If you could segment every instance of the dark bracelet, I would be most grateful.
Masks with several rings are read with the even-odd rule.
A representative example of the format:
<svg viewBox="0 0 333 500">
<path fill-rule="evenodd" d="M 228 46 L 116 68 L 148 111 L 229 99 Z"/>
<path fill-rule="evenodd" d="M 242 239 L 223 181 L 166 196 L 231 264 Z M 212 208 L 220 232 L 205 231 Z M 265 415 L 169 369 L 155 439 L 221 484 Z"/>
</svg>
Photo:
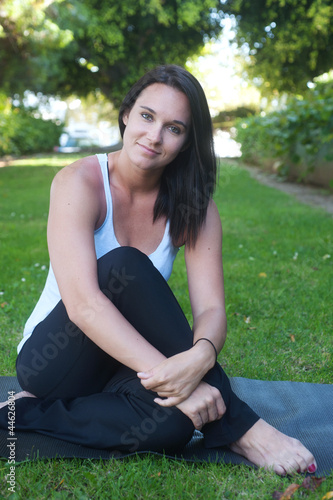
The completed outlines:
<svg viewBox="0 0 333 500">
<path fill-rule="evenodd" d="M 211 340 L 207 338 L 200 338 L 193 344 L 194 346 L 201 340 L 205 340 L 209 342 L 212 346 L 215 352 L 216 359 L 215 362 L 217 362 L 218 356 L 218 354 L 215 346 Z"/>
</svg>

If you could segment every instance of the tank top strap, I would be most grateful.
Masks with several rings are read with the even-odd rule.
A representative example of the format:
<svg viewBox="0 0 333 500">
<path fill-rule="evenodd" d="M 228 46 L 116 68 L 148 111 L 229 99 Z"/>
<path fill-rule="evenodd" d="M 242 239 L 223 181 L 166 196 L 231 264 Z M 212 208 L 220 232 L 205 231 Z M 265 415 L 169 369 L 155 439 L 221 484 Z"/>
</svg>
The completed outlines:
<svg viewBox="0 0 333 500">
<path fill-rule="evenodd" d="M 108 216 L 112 211 L 112 202 L 110 185 L 109 178 L 108 158 L 108 154 L 96 154 L 97 158 L 99 162 L 103 178 L 104 189 L 107 207 L 107 214 L 106 219 Z"/>
</svg>

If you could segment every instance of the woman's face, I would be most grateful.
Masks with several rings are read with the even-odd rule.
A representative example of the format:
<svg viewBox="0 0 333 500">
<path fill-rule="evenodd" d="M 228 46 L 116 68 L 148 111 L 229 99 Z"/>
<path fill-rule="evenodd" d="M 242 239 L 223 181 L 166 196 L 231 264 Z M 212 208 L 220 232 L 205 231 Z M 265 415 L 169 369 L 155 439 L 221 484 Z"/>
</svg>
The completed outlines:
<svg viewBox="0 0 333 500">
<path fill-rule="evenodd" d="M 123 115 L 123 121 L 126 126 L 123 137 L 123 149 L 132 163 L 141 169 L 148 170 L 164 169 L 179 153 L 186 148 L 189 136 L 191 124 L 191 113 L 188 98 L 180 91 L 164 84 L 157 83 L 151 85 L 143 90 L 137 99 L 132 109 Z"/>
</svg>

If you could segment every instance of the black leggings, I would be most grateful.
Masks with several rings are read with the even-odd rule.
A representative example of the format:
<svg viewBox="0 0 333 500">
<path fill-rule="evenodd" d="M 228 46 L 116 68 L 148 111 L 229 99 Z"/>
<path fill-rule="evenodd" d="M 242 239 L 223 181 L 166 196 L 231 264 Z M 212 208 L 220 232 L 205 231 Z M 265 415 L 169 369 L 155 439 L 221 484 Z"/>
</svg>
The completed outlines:
<svg viewBox="0 0 333 500">
<path fill-rule="evenodd" d="M 122 365 L 99 348 L 70 320 L 61 300 L 46 319 L 39 324 L 24 345 L 17 359 L 17 376 L 22 388 L 36 395 L 39 399 L 23 398 L 16 401 L 16 430 L 32 430 L 86 446 L 129 451 L 149 450 L 153 451 L 172 450 L 182 447 L 190 440 L 194 429 L 191 420 L 175 407 L 164 408 L 154 403 L 155 393 L 144 388 L 134 371 Z M 122 247 L 113 250 L 98 260 L 98 276 L 100 288 L 141 335 L 167 357 L 191 348 L 193 341 L 192 331 L 177 301 L 167 283 L 145 254 L 131 247 Z M 207 447 L 227 445 L 241 437 L 259 418 L 251 409 L 232 392 L 229 380 L 217 362 L 203 379 L 220 390 L 227 408 L 226 413 L 221 420 L 205 425 L 202 430 Z M 89 315 L 98 314 L 98 303 L 90 310 L 83 311 Z M 4 418 L 0 410 L 0 427 Z"/>
</svg>

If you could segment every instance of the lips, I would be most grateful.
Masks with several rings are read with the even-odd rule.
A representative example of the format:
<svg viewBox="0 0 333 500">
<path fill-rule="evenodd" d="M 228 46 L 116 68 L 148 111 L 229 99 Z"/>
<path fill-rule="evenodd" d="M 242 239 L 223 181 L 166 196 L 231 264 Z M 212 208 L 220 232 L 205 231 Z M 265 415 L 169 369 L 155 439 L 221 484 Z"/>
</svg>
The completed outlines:
<svg viewBox="0 0 333 500">
<path fill-rule="evenodd" d="M 149 147 L 144 145 L 140 143 L 137 143 L 144 152 L 148 154 L 154 156 L 152 155 L 157 155 L 161 154 L 160 152 L 150 148 Z"/>
</svg>

